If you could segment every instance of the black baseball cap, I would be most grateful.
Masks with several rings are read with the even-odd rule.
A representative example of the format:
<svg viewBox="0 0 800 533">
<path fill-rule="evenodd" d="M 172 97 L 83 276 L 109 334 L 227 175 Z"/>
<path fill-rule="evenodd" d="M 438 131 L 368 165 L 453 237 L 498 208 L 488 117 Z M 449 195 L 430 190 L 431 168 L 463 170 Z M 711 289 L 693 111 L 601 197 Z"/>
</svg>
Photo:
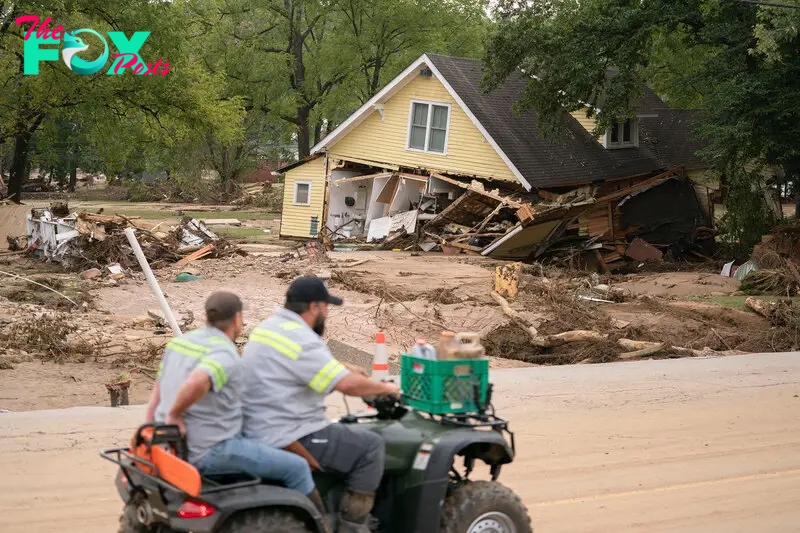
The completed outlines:
<svg viewBox="0 0 800 533">
<path fill-rule="evenodd" d="M 234 317 L 236 313 L 243 311 L 243 304 L 240 298 L 235 294 L 225 291 L 218 291 L 211 294 L 205 302 L 206 319 L 210 322 L 215 322 L 228 320 Z"/>
<path fill-rule="evenodd" d="M 302 303 L 325 302 L 338 306 L 343 304 L 343 300 L 330 294 L 327 289 L 323 280 L 315 276 L 303 276 L 295 279 L 288 288 L 286 295 L 286 302 L 289 303 L 297 302 Z"/>
</svg>

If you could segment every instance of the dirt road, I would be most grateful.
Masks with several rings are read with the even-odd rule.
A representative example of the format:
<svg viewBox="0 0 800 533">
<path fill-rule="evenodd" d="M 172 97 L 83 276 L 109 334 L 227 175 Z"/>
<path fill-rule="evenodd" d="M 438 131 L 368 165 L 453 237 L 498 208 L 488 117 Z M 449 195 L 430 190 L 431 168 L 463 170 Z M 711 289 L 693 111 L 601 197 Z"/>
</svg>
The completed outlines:
<svg viewBox="0 0 800 533">
<path fill-rule="evenodd" d="M 518 369 L 493 372 L 499 411 L 512 420 L 519 449 L 517 461 L 500 478 L 520 493 L 531 512 L 537 533 L 641 532 L 796 532 L 800 517 L 800 353 Z M 120 504 L 111 483 L 114 468 L 100 459 L 95 451 L 102 446 L 124 443 L 144 413 L 140 406 L 122 409 L 92 408 L 0 414 L 0 530 L 4 533 L 105 533 L 115 531 Z M 331 415 L 339 413 L 341 402 L 333 397 Z"/>
</svg>

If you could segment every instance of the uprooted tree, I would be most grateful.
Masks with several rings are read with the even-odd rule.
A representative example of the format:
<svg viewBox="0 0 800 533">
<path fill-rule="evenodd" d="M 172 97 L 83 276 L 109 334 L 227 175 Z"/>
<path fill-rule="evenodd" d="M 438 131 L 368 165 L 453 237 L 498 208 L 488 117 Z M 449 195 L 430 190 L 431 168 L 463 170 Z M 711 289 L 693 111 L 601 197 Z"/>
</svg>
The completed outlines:
<svg viewBox="0 0 800 533">
<path fill-rule="evenodd" d="M 546 135 L 558 131 L 564 113 L 592 107 L 586 113 L 596 112 L 597 134 L 607 129 L 615 119 L 631 117 L 644 85 L 649 84 L 671 105 L 699 108 L 700 119 L 696 133 L 707 143 L 702 155 L 724 174 L 732 187 L 747 191 L 757 189 L 759 173 L 751 170 L 771 166 L 782 168 L 784 184 L 793 189 L 800 217 L 800 40 L 800 9 L 780 8 L 733 0 L 630 1 L 614 0 L 550 0 L 536 3 L 507 0 L 497 4 L 498 26 L 490 39 L 485 58 L 487 88 L 495 87 L 518 68 L 533 74 L 523 97 L 516 105 L 521 110 L 536 109 Z M 729 210 L 749 209 L 748 216 L 731 219 L 733 226 L 771 223 L 769 212 L 764 208 L 759 193 L 729 195 Z M 751 246 L 757 238 L 746 232 L 747 228 L 737 227 Z M 786 0 L 785 4 L 800 6 L 799 0 Z"/>
</svg>

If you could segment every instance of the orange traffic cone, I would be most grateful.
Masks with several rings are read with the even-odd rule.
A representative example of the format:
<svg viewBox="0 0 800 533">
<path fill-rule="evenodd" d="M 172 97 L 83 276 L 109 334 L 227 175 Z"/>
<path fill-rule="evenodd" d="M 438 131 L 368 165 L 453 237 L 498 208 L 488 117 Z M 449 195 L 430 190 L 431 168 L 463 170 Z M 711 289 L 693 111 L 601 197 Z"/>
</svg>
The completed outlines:
<svg viewBox="0 0 800 533">
<path fill-rule="evenodd" d="M 376 341 L 375 354 L 372 366 L 372 378 L 378 380 L 387 379 L 389 376 L 388 351 L 386 344 L 385 335 L 382 331 L 376 334 Z"/>
</svg>

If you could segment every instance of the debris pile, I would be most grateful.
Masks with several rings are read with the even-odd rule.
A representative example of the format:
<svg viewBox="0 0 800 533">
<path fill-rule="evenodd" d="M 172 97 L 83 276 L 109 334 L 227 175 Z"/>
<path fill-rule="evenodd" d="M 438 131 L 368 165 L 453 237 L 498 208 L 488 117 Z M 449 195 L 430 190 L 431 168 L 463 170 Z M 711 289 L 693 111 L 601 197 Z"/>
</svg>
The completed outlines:
<svg viewBox="0 0 800 533">
<path fill-rule="evenodd" d="M 516 358 L 527 362 L 543 364 L 591 363 L 654 357 L 723 355 L 743 353 L 748 336 L 722 318 L 708 335 L 696 335 L 703 331 L 708 332 L 710 321 L 709 311 L 701 310 L 696 313 L 649 298 L 636 298 L 629 292 L 613 285 L 609 276 L 605 284 L 597 274 L 582 278 L 545 278 L 523 274 L 519 262 L 498 267 L 492 297 L 509 321 L 486 336 L 485 344 L 491 355 Z M 611 310 L 616 302 L 626 302 L 622 316 L 645 316 L 644 308 L 671 317 L 678 324 L 685 324 L 686 333 L 679 336 L 663 331 L 654 331 L 615 317 Z M 695 323 L 697 331 L 690 330 L 689 323 Z M 730 321 L 735 324 L 738 317 Z"/>
<path fill-rule="evenodd" d="M 771 229 L 754 248 L 751 258 L 743 264 L 736 266 L 734 261 L 726 263 L 720 275 L 733 277 L 741 282 L 741 290 L 748 295 L 770 295 L 790 297 L 800 294 L 800 225 L 780 226 Z"/>
<path fill-rule="evenodd" d="M 137 217 L 107 216 L 85 212 L 71 213 L 63 206 L 58 217 L 52 208 L 33 208 L 27 217 L 27 240 L 25 246 L 26 251 L 34 256 L 62 264 L 66 268 L 77 270 L 108 267 L 114 272 L 113 268 L 138 269 L 139 265 L 124 232 L 126 228 L 134 228 L 145 256 L 153 268 L 176 262 L 183 264 L 204 257 L 222 257 L 234 254 L 245 255 L 244 251 L 210 231 L 202 222 L 185 216 L 178 227 L 172 230 L 140 221 Z M 12 245 L 18 248 L 22 246 L 16 239 Z"/>
<path fill-rule="evenodd" d="M 557 192 L 540 190 L 533 195 L 511 188 L 507 183 L 489 190 L 485 182 L 474 180 L 468 182 L 435 173 L 428 176 L 398 172 L 358 176 L 336 180 L 332 188 L 330 207 L 327 241 L 366 241 L 381 249 L 436 251 L 452 254 L 462 253 L 488 256 L 498 259 L 530 262 L 547 260 L 564 267 L 594 268 L 606 272 L 621 268 L 628 263 L 683 259 L 709 261 L 716 233 L 713 227 L 712 203 L 708 188 L 689 179 L 683 169 L 673 169 L 661 174 Z"/>
</svg>

